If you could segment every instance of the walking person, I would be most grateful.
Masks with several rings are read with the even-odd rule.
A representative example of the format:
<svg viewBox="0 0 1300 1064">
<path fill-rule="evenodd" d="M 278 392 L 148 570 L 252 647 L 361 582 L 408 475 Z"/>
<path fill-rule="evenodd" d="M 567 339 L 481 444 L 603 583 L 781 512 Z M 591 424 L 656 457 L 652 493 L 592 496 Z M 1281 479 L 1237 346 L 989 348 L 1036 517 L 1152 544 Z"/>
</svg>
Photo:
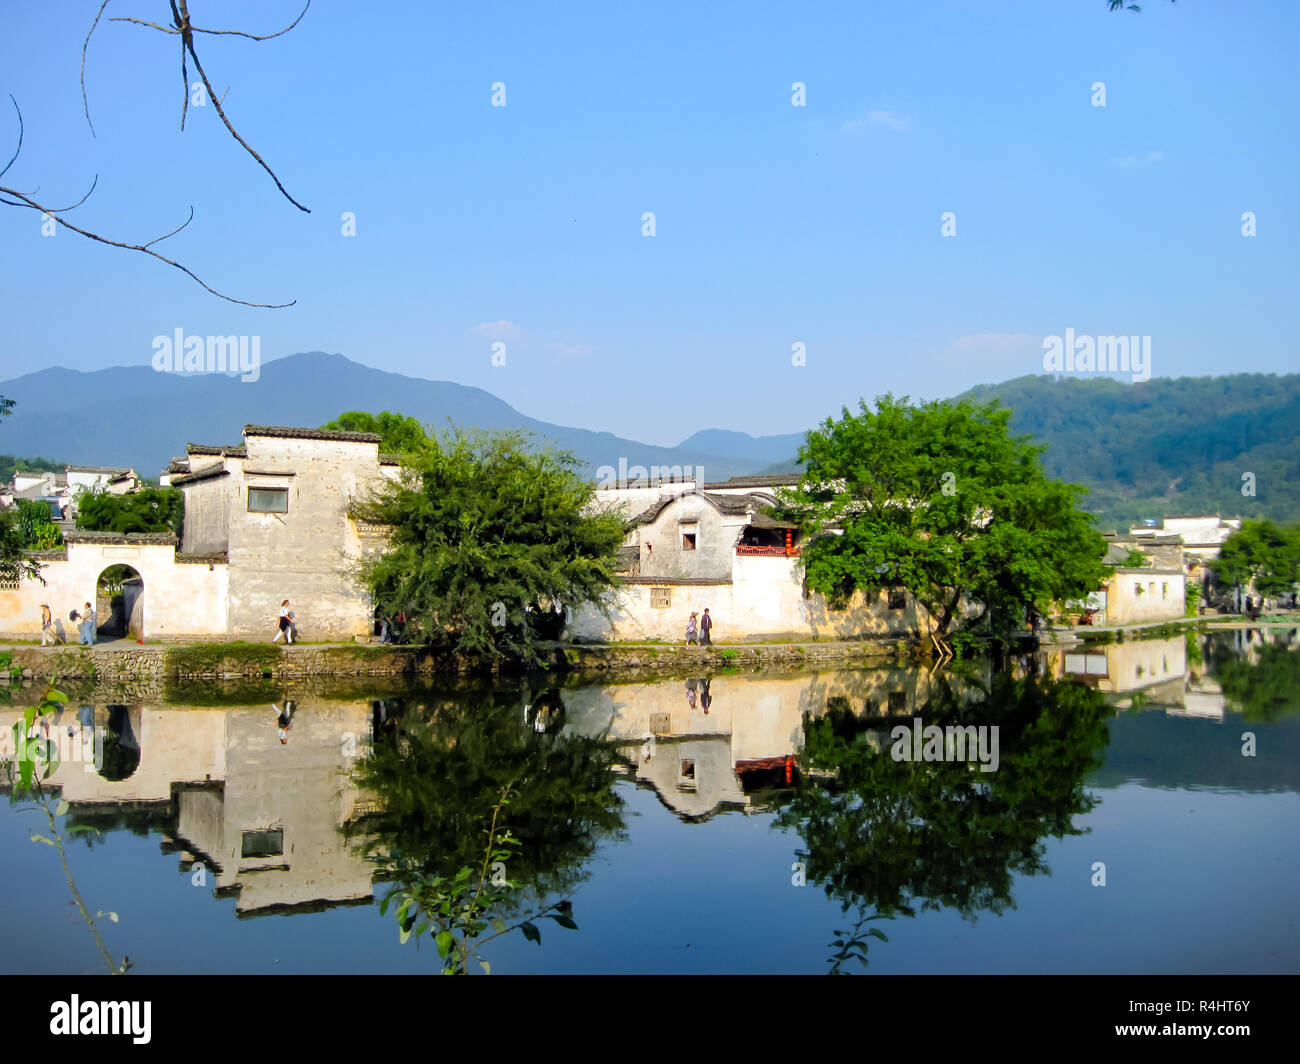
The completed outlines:
<svg viewBox="0 0 1300 1064">
<path fill-rule="evenodd" d="M 713 622 L 711 618 L 709 609 L 705 608 L 699 622 L 700 638 L 700 646 L 708 646 L 712 645 L 711 636 L 711 630 L 713 626 Z"/>
<path fill-rule="evenodd" d="M 41 613 L 41 625 L 42 633 L 41 646 L 52 645 L 56 644 L 57 640 L 55 634 L 52 629 L 53 620 L 50 606 L 46 603 L 42 603 L 40 607 Z"/>
<path fill-rule="evenodd" d="M 286 746 L 288 733 L 292 726 L 292 720 L 296 705 L 293 700 L 286 699 L 282 709 L 272 702 L 271 708 L 276 712 L 279 731 L 278 736 L 281 744 Z"/>
<path fill-rule="evenodd" d="M 284 599 L 279 612 L 278 623 L 278 629 L 271 642 L 278 643 L 281 637 L 285 637 L 286 645 L 291 645 L 293 641 L 292 636 L 292 622 L 289 607 L 289 599 Z"/>
<path fill-rule="evenodd" d="M 692 611 L 689 616 L 686 626 L 686 645 L 698 645 L 697 612 Z"/>
</svg>

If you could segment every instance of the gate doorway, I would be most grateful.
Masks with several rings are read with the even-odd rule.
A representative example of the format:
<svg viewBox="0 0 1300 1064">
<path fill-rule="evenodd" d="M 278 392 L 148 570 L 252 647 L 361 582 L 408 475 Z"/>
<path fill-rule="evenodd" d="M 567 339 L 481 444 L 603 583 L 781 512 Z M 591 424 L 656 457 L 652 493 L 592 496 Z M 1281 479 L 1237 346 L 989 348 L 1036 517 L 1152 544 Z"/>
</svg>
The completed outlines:
<svg viewBox="0 0 1300 1064">
<path fill-rule="evenodd" d="M 138 641 L 143 639 L 144 583 L 140 573 L 130 565 L 116 564 L 105 568 L 98 577 L 96 592 L 96 610 L 98 617 L 98 638 L 103 639 L 126 639 Z"/>
</svg>

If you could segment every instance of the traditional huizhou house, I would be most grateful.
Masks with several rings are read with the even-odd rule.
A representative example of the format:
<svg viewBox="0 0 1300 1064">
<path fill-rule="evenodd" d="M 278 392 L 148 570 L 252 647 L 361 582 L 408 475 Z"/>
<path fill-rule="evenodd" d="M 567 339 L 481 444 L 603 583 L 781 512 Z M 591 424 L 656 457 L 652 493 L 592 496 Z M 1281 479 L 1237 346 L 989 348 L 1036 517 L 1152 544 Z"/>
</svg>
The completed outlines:
<svg viewBox="0 0 1300 1064">
<path fill-rule="evenodd" d="M 1226 539 L 1241 528 L 1242 518 L 1225 518 L 1217 514 L 1204 515 L 1172 515 L 1161 518 L 1159 523 L 1131 528 L 1129 533 L 1139 538 L 1172 534 L 1180 535 L 1184 543 L 1186 579 L 1201 584 L 1203 602 L 1220 601 L 1232 592 L 1232 588 L 1218 588 L 1214 580 L 1211 564 L 1217 558 Z"/>
<path fill-rule="evenodd" d="M 188 556 L 222 560 L 230 573 L 225 634 L 234 637 L 271 637 L 282 600 L 289 599 L 302 639 L 347 639 L 372 633 L 372 610 L 368 595 L 351 581 L 351 570 L 357 558 L 375 547 L 378 531 L 361 526 L 349 515 L 353 502 L 366 494 L 379 477 L 396 473 L 396 459 L 380 454 L 378 434 L 250 425 L 244 427 L 244 444 L 232 447 L 190 445 L 187 449 L 188 472 L 175 472 L 169 465 L 170 483 L 185 493 L 185 517 L 180 550 Z"/>
<path fill-rule="evenodd" d="M 609 598 L 609 618 L 592 609 L 581 609 L 571 620 L 567 631 L 573 639 L 595 641 L 651 639 L 683 641 L 688 614 L 709 608 L 715 641 L 853 639 L 927 629 L 930 620 L 902 590 L 855 594 L 844 610 L 831 610 L 821 594 L 804 595 L 800 537 L 796 526 L 773 516 L 774 490 L 786 478 L 735 478 L 716 487 L 720 490 L 692 490 L 660 498 L 634 518 L 620 557 L 620 585 Z"/>
<path fill-rule="evenodd" d="M 1185 616 L 1186 580 L 1184 544 L 1180 535 L 1167 533 L 1155 535 L 1107 535 L 1108 549 L 1103 562 L 1116 567 L 1103 589 L 1089 602 L 1097 612 L 1092 619 L 1095 624 L 1121 625 L 1177 619 Z M 1141 558 L 1134 558 L 1135 551 Z"/>
</svg>

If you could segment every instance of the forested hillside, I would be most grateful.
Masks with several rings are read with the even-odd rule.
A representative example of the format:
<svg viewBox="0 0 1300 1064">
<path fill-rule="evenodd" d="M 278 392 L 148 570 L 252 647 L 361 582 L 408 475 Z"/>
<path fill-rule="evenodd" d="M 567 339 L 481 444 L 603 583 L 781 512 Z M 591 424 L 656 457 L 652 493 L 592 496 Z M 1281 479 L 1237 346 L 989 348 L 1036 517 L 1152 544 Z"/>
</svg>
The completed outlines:
<svg viewBox="0 0 1300 1064">
<path fill-rule="evenodd" d="M 965 395 L 981 400 L 996 396 L 1014 411 L 1012 426 L 1049 446 L 1043 461 L 1050 475 L 1089 486 L 1088 508 L 1098 514 L 1101 527 L 1124 527 L 1133 522 L 1166 514 L 1205 512 L 1300 521 L 1300 375 L 1235 374 L 1223 377 L 1156 379 L 1134 385 L 1107 379 L 1028 377 L 973 389 Z M 1244 475 L 1253 474 L 1254 495 L 1243 494 Z"/>
<path fill-rule="evenodd" d="M 998 384 L 978 386 L 959 397 L 983 402 L 996 397 L 1013 410 L 1012 427 L 1048 447 L 1042 459 L 1049 475 L 1090 487 L 1085 503 L 1103 529 L 1122 528 L 1160 515 L 1217 512 L 1225 516 L 1268 517 L 1281 522 L 1300 521 L 1300 375 L 1239 374 L 1219 377 L 1156 379 L 1134 385 L 1114 380 L 1027 376 Z M 769 467 L 767 472 L 791 472 L 799 468 L 792 460 Z M 1254 495 L 1243 495 L 1244 474 L 1253 474 Z"/>
</svg>

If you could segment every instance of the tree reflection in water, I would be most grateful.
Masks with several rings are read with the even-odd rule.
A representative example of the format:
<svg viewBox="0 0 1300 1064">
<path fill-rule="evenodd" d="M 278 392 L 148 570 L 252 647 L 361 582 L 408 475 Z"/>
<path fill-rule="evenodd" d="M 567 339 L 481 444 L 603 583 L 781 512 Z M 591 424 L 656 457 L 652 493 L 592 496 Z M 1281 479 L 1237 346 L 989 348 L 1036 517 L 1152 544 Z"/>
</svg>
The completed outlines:
<svg viewBox="0 0 1300 1064">
<path fill-rule="evenodd" d="M 615 792 L 615 744 L 606 736 L 588 737 L 564 729 L 564 705 L 557 689 L 547 689 L 522 700 L 517 692 L 500 691 L 390 700 L 376 705 L 374 743 L 356 767 L 356 781 L 377 810 L 359 824 L 359 845 L 395 885 L 394 890 L 420 892 L 431 877 L 441 876 L 453 882 L 463 869 L 472 869 L 477 884 L 495 817 L 496 847 L 508 838 L 505 875 L 515 887 L 496 891 L 491 912 L 481 913 L 481 920 L 500 931 L 499 920 L 526 917 L 571 894 L 587 876 L 585 867 L 602 841 L 624 837 L 622 800 Z M 407 932 L 422 915 L 409 910 L 400 918 Z M 436 936 L 441 913 L 427 913 Z"/>
<path fill-rule="evenodd" d="M 837 932 L 831 970 L 838 973 L 853 956 L 865 965 L 867 938 L 884 936 L 867 926 L 870 920 L 954 907 L 969 921 L 981 912 L 1000 913 L 1012 905 L 1013 878 L 1046 872 L 1044 838 L 1080 834 L 1072 819 L 1091 810 L 1098 800 L 1084 793 L 1084 778 L 1096 767 L 1109 740 L 1104 699 L 1095 690 L 1069 682 L 997 672 L 981 698 L 972 700 L 959 679 L 948 677 L 916 712 L 925 725 L 999 726 L 1000 760 L 996 772 L 980 772 L 976 762 L 908 762 L 891 757 L 890 729 L 911 719 L 857 714 L 845 699 L 832 699 L 823 716 L 804 715 L 803 780 L 782 806 L 776 824 L 801 834 L 806 848 L 798 853 L 810 882 L 820 883 L 846 914 L 855 909 L 856 927 Z"/>
</svg>

